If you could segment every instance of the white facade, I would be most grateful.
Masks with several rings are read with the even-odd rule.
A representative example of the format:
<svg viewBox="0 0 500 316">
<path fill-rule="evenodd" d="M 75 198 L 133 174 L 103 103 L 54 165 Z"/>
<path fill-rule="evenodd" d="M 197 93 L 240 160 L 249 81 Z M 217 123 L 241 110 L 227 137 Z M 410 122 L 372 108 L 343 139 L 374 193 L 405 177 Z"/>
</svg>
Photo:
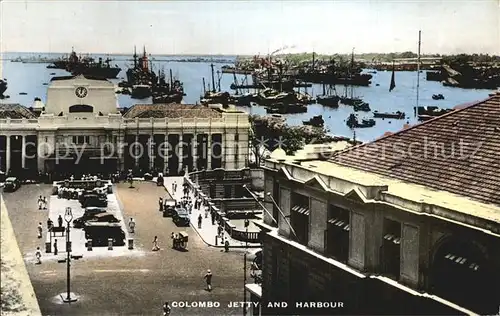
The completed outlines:
<svg viewBox="0 0 500 316">
<path fill-rule="evenodd" d="M 37 118 L 12 119 L 8 117 L 0 120 L 0 170 L 13 172 L 21 168 L 34 169 L 41 171 L 57 171 L 57 164 L 62 162 L 55 158 L 62 155 L 83 153 L 93 161 L 92 166 L 96 166 L 95 160 L 99 161 L 101 156 L 106 155 L 106 159 L 114 159 L 117 163 L 106 164 L 105 169 L 113 168 L 124 170 L 135 167 L 145 170 L 155 170 L 174 173 L 173 169 L 210 169 L 214 168 L 237 169 L 247 167 L 249 147 L 249 123 L 248 114 L 232 109 L 215 108 L 211 109 L 198 106 L 191 111 L 191 105 L 159 105 L 167 110 L 164 118 L 125 118 L 119 111 L 113 83 L 102 80 L 90 80 L 80 76 L 74 78 L 52 81 L 48 89 L 48 97 L 44 112 Z M 168 157 L 158 158 L 158 148 L 154 148 L 161 142 L 170 142 L 171 138 L 180 142 L 185 139 L 190 144 L 185 146 L 171 144 L 173 160 Z M 147 158 L 130 160 L 130 140 L 145 144 L 144 139 L 157 144 L 147 146 L 144 151 Z M 200 135 L 204 135 L 206 158 L 200 156 L 199 148 L 203 145 L 198 142 Z M 214 139 L 220 139 L 220 156 L 213 158 L 213 152 L 216 145 L 212 144 Z M 30 156 L 36 146 L 36 157 Z M 109 147 L 113 147 L 113 154 L 108 153 Z M 53 160 L 58 160 L 55 166 Z"/>
</svg>

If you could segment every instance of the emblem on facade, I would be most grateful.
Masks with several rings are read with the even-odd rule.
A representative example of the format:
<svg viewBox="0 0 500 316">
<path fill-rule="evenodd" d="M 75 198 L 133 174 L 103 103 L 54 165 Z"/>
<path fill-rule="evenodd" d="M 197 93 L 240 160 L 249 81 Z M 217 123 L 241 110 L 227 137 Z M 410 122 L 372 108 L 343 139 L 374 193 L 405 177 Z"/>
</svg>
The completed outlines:
<svg viewBox="0 0 500 316">
<path fill-rule="evenodd" d="M 87 96 L 88 92 L 87 88 L 83 87 L 78 87 L 75 89 L 75 93 L 77 97 L 81 98 L 85 98 Z"/>
</svg>

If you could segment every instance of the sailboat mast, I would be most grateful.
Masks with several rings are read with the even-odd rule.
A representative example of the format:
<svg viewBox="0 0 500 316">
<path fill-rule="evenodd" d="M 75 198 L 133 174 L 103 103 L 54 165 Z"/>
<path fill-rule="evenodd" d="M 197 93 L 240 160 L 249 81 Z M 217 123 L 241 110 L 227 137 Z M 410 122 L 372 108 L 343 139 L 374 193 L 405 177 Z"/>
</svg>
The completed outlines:
<svg viewBox="0 0 500 316">
<path fill-rule="evenodd" d="M 419 86 L 420 68 L 421 50 L 421 30 L 419 30 L 418 47 L 417 66 L 417 82 L 416 101 L 416 105 L 417 109 L 418 109 L 419 103 Z M 416 112 L 415 110 L 415 117 L 416 115 L 416 114 L 418 110 Z"/>
<path fill-rule="evenodd" d="M 215 83 L 214 70 L 214 65 L 213 63 L 209 66 L 211 66 L 211 70 L 212 84 L 212 92 L 214 93 L 216 92 L 215 88 L 216 89 Z"/>
</svg>

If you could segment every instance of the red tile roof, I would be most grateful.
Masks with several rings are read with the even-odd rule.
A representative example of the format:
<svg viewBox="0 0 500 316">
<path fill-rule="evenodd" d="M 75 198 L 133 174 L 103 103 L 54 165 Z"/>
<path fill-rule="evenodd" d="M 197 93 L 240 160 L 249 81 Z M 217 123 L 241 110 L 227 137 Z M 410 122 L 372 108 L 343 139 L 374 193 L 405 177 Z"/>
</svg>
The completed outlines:
<svg viewBox="0 0 500 316">
<path fill-rule="evenodd" d="M 433 189 L 446 191 L 465 196 L 487 203 L 500 204 L 500 92 L 485 100 L 425 122 L 369 143 L 351 148 L 334 156 L 331 161 L 342 165 L 426 186 Z"/>
<path fill-rule="evenodd" d="M 125 118 L 195 118 L 218 118 L 222 117 L 221 112 L 201 105 L 191 105 L 171 103 L 172 104 L 137 104 L 128 109 L 128 110 L 124 115 Z"/>
<path fill-rule="evenodd" d="M 0 119 L 4 119 L 8 118 L 15 119 L 20 119 L 25 118 L 32 119 L 37 117 L 30 111 L 30 110 L 23 106 L 19 104 L 0 104 Z"/>
</svg>

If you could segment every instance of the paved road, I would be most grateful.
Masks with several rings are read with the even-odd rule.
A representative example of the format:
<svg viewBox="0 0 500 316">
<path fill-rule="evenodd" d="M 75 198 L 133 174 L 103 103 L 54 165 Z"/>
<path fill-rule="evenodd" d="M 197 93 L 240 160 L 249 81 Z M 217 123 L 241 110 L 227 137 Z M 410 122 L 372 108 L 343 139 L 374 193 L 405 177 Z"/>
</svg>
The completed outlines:
<svg viewBox="0 0 500 316">
<path fill-rule="evenodd" d="M 134 217 L 137 223 L 135 237 L 137 247 L 144 252 L 142 256 L 85 258 L 72 262 L 72 291 L 80 295 L 80 301 L 69 306 L 58 302 L 57 294 L 66 291 L 66 265 L 47 260 L 40 265 L 35 265 L 28 261 L 27 266 L 42 312 L 47 315 L 161 315 L 161 306 L 164 301 L 216 301 L 221 303 L 221 308 L 174 308 L 172 315 L 237 315 L 242 313 L 241 308 L 227 308 L 229 301 L 243 301 L 243 251 L 223 252 L 219 249 L 207 247 L 194 231 L 190 227 L 182 228 L 175 227 L 170 218 L 163 218 L 157 208 L 158 197 L 164 194 L 164 188 L 158 187 L 153 182 L 134 183 L 135 189 L 129 189 L 127 184 L 119 184 L 115 190 L 122 206 L 125 218 Z M 33 252 L 37 245 L 42 246 L 42 240 L 36 238 L 36 227 L 38 222 L 46 223 L 47 211 L 37 211 L 36 200 L 38 195 L 50 195 L 51 185 L 28 185 L 13 193 L 4 193 L 5 200 L 21 251 L 27 257 Z M 181 252 L 171 249 L 170 232 L 184 230 L 189 233 L 189 252 Z M 214 275 L 212 292 L 205 291 L 203 277 L 208 267 Z M 155 235 L 160 239 L 161 252 L 151 252 L 152 240 Z"/>
</svg>

